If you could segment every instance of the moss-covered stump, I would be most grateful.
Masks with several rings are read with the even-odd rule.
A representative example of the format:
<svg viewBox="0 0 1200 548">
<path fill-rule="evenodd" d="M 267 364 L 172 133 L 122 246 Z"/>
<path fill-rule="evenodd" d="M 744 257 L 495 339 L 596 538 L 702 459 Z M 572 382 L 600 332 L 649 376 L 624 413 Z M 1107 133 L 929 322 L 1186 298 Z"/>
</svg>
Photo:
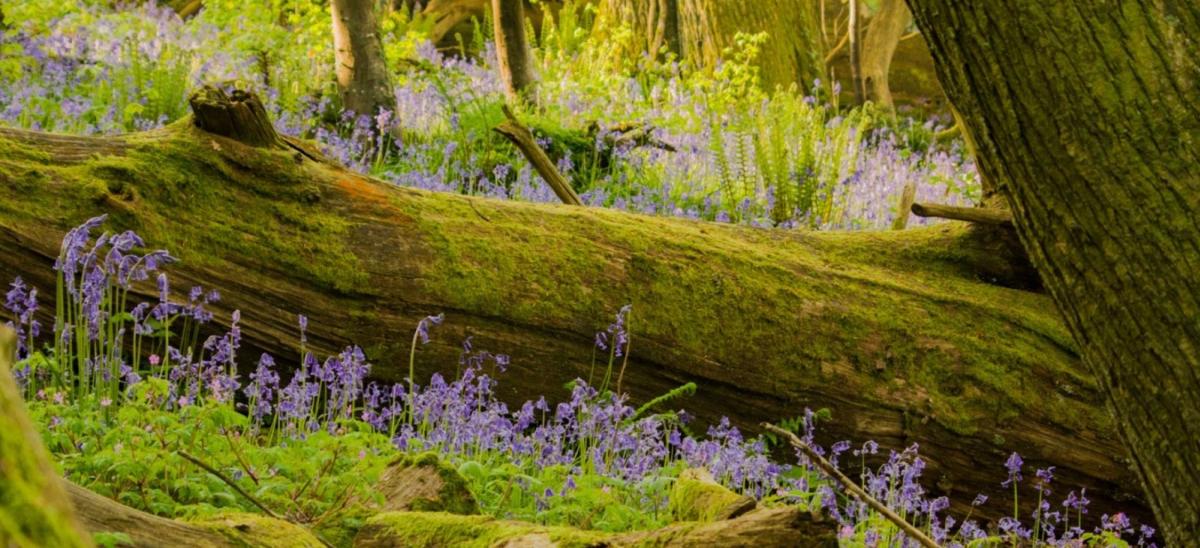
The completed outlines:
<svg viewBox="0 0 1200 548">
<path fill-rule="evenodd" d="M 466 482 L 453 466 L 443 461 L 435 453 L 425 453 L 420 455 L 401 457 L 389 465 L 380 478 L 377 488 L 384 498 L 382 509 L 386 511 L 413 511 L 444 512 L 466 515 L 479 514 L 479 507 Z"/>
<path fill-rule="evenodd" d="M 353 173 L 290 146 L 257 148 L 202 131 L 187 120 L 159 131 L 108 138 L 67 137 L 0 129 L 0 273 L 21 276 L 51 296 L 55 282 L 51 265 L 65 230 L 98 213 L 110 213 L 109 229 L 134 228 L 153 246 L 168 248 L 183 261 L 170 267 L 176 289 L 198 284 L 222 290 L 218 323 L 234 308 L 242 310 L 243 355 L 271 352 L 282 363 L 298 363 L 296 313 L 310 317 L 309 348 L 333 352 L 353 342 L 364 346 L 379 381 L 400 380 L 407 374 L 408 334 L 422 316 L 445 312 L 448 320 L 416 355 L 418 380 L 437 370 L 453 372 L 465 337 L 473 334 L 476 347 L 511 354 L 513 361 L 498 390 L 508 402 L 563 394 L 563 382 L 589 375 L 593 336 L 622 304 L 632 303 L 633 355 L 623 381 L 634 401 L 645 401 L 688 381 L 697 382 L 699 395 L 681 404 L 705 422 L 725 415 L 744 429 L 802 414 L 805 407 L 832 409 L 834 420 L 820 425 L 818 442 L 874 439 L 889 449 L 920 442 L 934 495 L 948 494 L 963 509 L 979 492 L 998 496 L 1006 455 L 1019 450 L 1031 467 L 1054 466 L 1061 491 L 1087 487 L 1094 514 L 1123 510 L 1143 518 L 1140 493 L 1108 413 L 1051 301 L 1044 295 L 992 285 L 979 278 L 980 266 L 993 260 L 955 223 L 906 231 L 837 233 L 771 230 L 638 215 L 602 209 L 508 202 L 404 189 Z M 1011 510 L 988 504 L 974 514 L 997 517 Z"/>
<path fill-rule="evenodd" d="M 736 493 L 717 483 L 706 470 L 693 468 L 683 471 L 675 482 L 669 494 L 669 510 L 673 519 L 680 521 L 696 521 L 705 522 L 732 519 L 756 508 L 756 501 L 751 497 Z"/>
<path fill-rule="evenodd" d="M 76 520 L 73 508 L 35 428 L 26 412 L 20 393 L 11 374 L 12 360 L 17 349 L 13 331 L 0 324 L 0 547 L 64 547 L 87 546 L 91 544 Z"/>
<path fill-rule="evenodd" d="M 305 528 L 288 522 L 254 514 L 234 513 L 189 522 L 168 519 L 137 510 L 78 486 L 67 483 L 67 491 L 85 529 L 90 533 L 111 532 L 126 534 L 135 548 L 152 548 L 166 546 L 182 546 L 202 548 L 247 547 L 265 547 L 280 548 L 325 546 Z"/>
</svg>

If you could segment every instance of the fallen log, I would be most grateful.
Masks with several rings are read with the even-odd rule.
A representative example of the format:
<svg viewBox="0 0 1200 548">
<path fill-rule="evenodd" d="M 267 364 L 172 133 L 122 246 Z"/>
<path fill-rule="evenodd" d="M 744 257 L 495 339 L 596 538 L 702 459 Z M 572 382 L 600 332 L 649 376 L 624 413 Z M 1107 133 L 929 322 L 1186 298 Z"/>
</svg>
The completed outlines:
<svg viewBox="0 0 1200 548">
<path fill-rule="evenodd" d="M 243 355 L 271 352 L 283 363 L 298 363 L 296 313 L 310 317 L 309 347 L 328 352 L 353 342 L 364 346 L 379 380 L 397 381 L 406 375 L 410 332 L 420 317 L 445 311 L 448 321 L 418 353 L 418 380 L 436 371 L 454 371 L 463 338 L 473 334 L 476 347 L 511 354 L 514 363 L 501 380 L 499 391 L 508 400 L 563 394 L 563 382 L 587 375 L 593 359 L 592 339 L 622 304 L 633 303 L 634 354 L 623 385 L 641 402 L 691 380 L 699 384 L 699 396 L 682 403 L 703 422 L 724 416 L 753 432 L 759 423 L 798 416 L 807 408 L 830 408 L 834 419 L 819 426 L 818 442 L 874 439 L 889 449 L 920 442 L 932 493 L 949 495 L 960 510 L 979 492 L 1002 498 L 1003 460 L 1015 450 L 1032 466 L 1056 465 L 1056 493 L 1087 486 L 1093 515 L 1124 510 L 1136 517 L 1149 515 L 1109 416 L 1049 298 L 984 282 L 999 255 L 975 241 L 966 227 L 949 224 L 903 231 L 840 233 L 771 230 L 629 214 L 603 209 L 509 202 L 399 188 L 358 174 L 289 146 L 255 147 L 201 130 L 186 119 L 162 130 L 114 137 L 73 137 L 0 129 L 0 279 L 20 276 L 53 296 L 53 261 L 65 230 L 98 213 L 110 214 L 110 228 L 130 228 L 183 259 L 170 270 L 178 291 L 197 283 L 222 290 L 218 321 L 234 308 L 243 311 Z M 1012 510 L 998 503 L 975 510 L 975 515 L 998 517 Z"/>
<path fill-rule="evenodd" d="M 92 533 L 124 533 L 135 548 L 152 548 L 168 546 L 203 548 L 218 548 L 242 546 L 263 546 L 322 547 L 326 545 L 302 527 L 282 520 L 253 514 L 232 513 L 200 521 L 190 522 L 169 519 L 140 511 L 68 482 L 64 482 L 71 501 L 85 529 Z"/>
<path fill-rule="evenodd" d="M 709 522 L 682 522 L 657 530 L 618 534 L 591 531 L 559 526 L 543 526 L 525 522 L 500 520 L 487 516 L 467 516 L 438 512 L 386 512 L 370 517 L 354 539 L 355 548 L 386 548 L 398 546 L 561 547 L 630 547 L 637 546 L 692 547 L 717 546 L 725 547 L 788 548 L 837 546 L 836 522 L 829 520 L 820 521 L 811 514 L 796 507 L 783 507 L 755 510 L 734 519 Z"/>
</svg>

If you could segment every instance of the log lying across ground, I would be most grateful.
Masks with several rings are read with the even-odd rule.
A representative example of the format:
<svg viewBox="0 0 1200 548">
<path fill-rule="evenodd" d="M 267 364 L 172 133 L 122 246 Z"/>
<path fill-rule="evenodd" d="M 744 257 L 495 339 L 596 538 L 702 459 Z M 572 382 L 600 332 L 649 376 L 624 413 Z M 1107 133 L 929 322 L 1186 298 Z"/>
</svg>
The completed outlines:
<svg viewBox="0 0 1200 548">
<path fill-rule="evenodd" d="M 297 363 L 297 313 L 310 317 L 310 347 L 331 351 L 351 342 L 363 345 L 382 381 L 404 377 L 412 330 L 420 317 L 445 311 L 446 322 L 417 354 L 419 381 L 436 370 L 454 372 L 463 338 L 473 335 L 475 347 L 510 354 L 514 360 L 499 389 L 507 400 L 562 395 L 564 382 L 589 373 L 593 338 L 619 307 L 630 302 L 633 356 L 623 384 L 641 402 L 690 380 L 699 384 L 699 395 L 680 404 L 707 422 L 724 415 L 745 428 L 802 414 L 805 408 L 830 408 L 834 420 L 820 425 L 819 442 L 874 439 L 889 449 L 920 443 L 931 491 L 962 503 L 980 492 L 999 496 L 1005 457 L 1018 450 L 1031 466 L 1055 465 L 1059 493 L 1086 485 L 1094 516 L 1120 508 L 1144 517 L 1142 497 L 1108 414 L 1049 298 L 984 282 L 1004 275 L 1004 263 L 956 223 L 905 231 L 838 233 L 768 230 L 628 214 L 602 209 L 498 201 L 400 188 L 342 169 L 291 139 L 286 146 L 256 148 L 200 130 L 188 119 L 162 130 L 94 139 L 0 129 L 0 279 L 19 275 L 53 296 L 53 260 L 65 230 L 98 213 L 110 214 L 109 228 L 129 228 L 183 260 L 170 268 L 176 290 L 200 284 L 222 290 L 221 312 L 243 311 L 244 356 L 271 351 L 283 362 Z M 1007 511 L 993 504 L 974 513 L 994 517 Z"/>
</svg>

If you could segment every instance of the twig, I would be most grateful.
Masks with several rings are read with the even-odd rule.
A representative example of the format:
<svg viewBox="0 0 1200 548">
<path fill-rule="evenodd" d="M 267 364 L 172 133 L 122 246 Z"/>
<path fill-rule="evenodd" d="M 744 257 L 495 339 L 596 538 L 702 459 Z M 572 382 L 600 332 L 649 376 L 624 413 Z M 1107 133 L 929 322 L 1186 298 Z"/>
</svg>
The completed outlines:
<svg viewBox="0 0 1200 548">
<path fill-rule="evenodd" d="M 507 120 L 494 128 L 496 132 L 508 138 L 523 154 L 539 174 L 549 185 L 563 203 L 569 205 L 583 205 L 581 200 L 565 177 L 558 170 L 545 152 L 537 143 L 531 131 L 520 122 L 505 104 L 502 108 Z"/>
<path fill-rule="evenodd" d="M 183 458 L 212 474 L 235 490 L 239 494 L 248 500 L 271 517 L 277 519 L 286 520 L 245 491 L 232 480 L 219 471 L 183 450 L 180 450 L 176 452 Z"/>
<path fill-rule="evenodd" d="M 248 463 L 245 460 L 240 451 L 234 442 L 228 430 L 224 430 L 224 434 L 235 456 L 246 473 L 256 485 L 260 484 L 259 480 L 252 470 Z"/>
<path fill-rule="evenodd" d="M 863 502 L 895 524 L 909 536 L 927 548 L 939 548 L 938 544 L 925 534 L 871 496 L 864 490 L 841 472 L 794 433 L 784 429 L 768 423 L 762 423 L 762 427 L 789 440 L 791 444 L 802 452 L 811 460 L 828 476 L 840 483 L 849 493 Z"/>
<path fill-rule="evenodd" d="M 1006 209 L 975 207 L 963 207 L 935 204 L 929 204 L 913 203 L 911 207 L 913 214 L 922 217 L 933 217 L 964 221 L 981 224 L 1000 225 L 1012 226 L 1013 222 L 1012 212 Z"/>
</svg>

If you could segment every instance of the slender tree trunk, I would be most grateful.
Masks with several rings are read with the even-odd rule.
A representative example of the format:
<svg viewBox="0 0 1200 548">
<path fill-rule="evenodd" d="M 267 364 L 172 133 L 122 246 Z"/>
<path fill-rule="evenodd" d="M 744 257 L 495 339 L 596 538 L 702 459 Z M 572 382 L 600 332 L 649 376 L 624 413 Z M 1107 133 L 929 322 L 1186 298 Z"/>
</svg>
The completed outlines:
<svg viewBox="0 0 1200 548">
<path fill-rule="evenodd" d="M 860 67 L 865 99 L 876 103 L 890 110 L 894 107 L 889 85 L 889 74 L 891 62 L 902 35 L 911 22 L 912 18 L 911 13 L 904 0 L 881 0 L 879 9 L 872 17 L 868 26 L 860 55 Z"/>
<path fill-rule="evenodd" d="M 1200 536 L 1200 335 L 1200 141 L 1200 4 L 1190 0 L 1096 2 L 1088 0 L 984 2 L 966 3 L 950 0 L 910 0 L 911 8 L 932 49 L 942 84 L 974 137 L 981 172 L 1009 196 L 1019 232 L 1113 410 L 1169 544 L 1192 547 Z"/>
<path fill-rule="evenodd" d="M 610 24 L 623 24 L 635 32 L 639 38 L 636 45 L 643 52 L 662 44 L 696 67 L 713 68 L 726 49 L 734 46 L 736 34 L 766 32 L 769 36 L 757 60 L 765 86 L 794 84 L 806 90 L 823 71 L 820 22 L 817 2 L 809 0 L 757 0 L 753 2 L 724 0 L 601 0 L 599 17 Z"/>
<path fill-rule="evenodd" d="M 856 103 L 861 104 L 865 101 L 862 77 L 860 42 L 860 5 L 858 0 L 849 0 L 849 12 L 847 28 L 848 46 L 848 55 L 851 85 Z"/>
<path fill-rule="evenodd" d="M 831 408 L 834 418 L 818 432 L 821 442 L 873 439 L 892 449 L 919 442 L 929 465 L 930 488 L 965 507 L 977 493 L 1004 495 L 997 479 L 1008 451 L 1020 451 L 1033 466 L 1056 466 L 1060 489 L 1087 487 L 1094 513 L 1144 513 L 1123 458 L 1110 418 L 1058 320 L 1052 303 L 1042 295 L 982 282 L 996 278 L 1014 281 L 1006 256 L 956 225 L 877 233 L 794 233 L 643 216 L 601 209 L 514 203 L 399 188 L 346 171 L 285 135 L 276 147 L 253 147 L 182 123 L 153 133 L 109 138 L 68 137 L 0 129 L 0 244 L 0 282 L 21 274 L 34 287 L 54 288 L 53 258 L 65 230 L 96 213 L 110 212 L 110 229 L 134 228 L 150 243 L 182 258 L 170 268 L 175 287 L 199 285 L 221 289 L 216 321 L 225 322 L 231 309 L 242 310 L 243 356 L 271 352 L 283 364 L 297 364 L 295 316 L 305 312 L 310 320 L 309 348 L 322 353 L 360 343 L 376 365 L 372 375 L 383 382 L 404 377 L 409 347 L 401 338 L 424 315 L 447 312 L 447 321 L 416 357 L 417 377 L 454 370 L 464 337 L 474 334 L 476 346 L 513 356 L 499 389 L 508 402 L 560 394 L 564 382 L 591 374 L 593 335 L 621 305 L 633 303 L 633 351 L 624 380 L 635 401 L 645 401 L 690 380 L 700 385 L 699 395 L 680 404 L 706 423 L 725 415 L 742 428 L 798 415 L 806 408 Z M 975 510 L 987 518 L 1004 514 L 1003 504 Z M 152 286 L 136 298 L 156 298 Z"/>
<path fill-rule="evenodd" d="M 390 74 L 387 68 L 375 10 L 375 0 L 331 0 L 331 9 L 336 68 L 335 72 L 344 108 L 359 115 L 373 116 L 384 110 L 394 113 L 396 107 Z"/>
<path fill-rule="evenodd" d="M 510 103 L 535 102 L 535 81 L 532 58 L 526 34 L 523 0 L 492 0 L 492 11 L 499 68 Z"/>
</svg>

